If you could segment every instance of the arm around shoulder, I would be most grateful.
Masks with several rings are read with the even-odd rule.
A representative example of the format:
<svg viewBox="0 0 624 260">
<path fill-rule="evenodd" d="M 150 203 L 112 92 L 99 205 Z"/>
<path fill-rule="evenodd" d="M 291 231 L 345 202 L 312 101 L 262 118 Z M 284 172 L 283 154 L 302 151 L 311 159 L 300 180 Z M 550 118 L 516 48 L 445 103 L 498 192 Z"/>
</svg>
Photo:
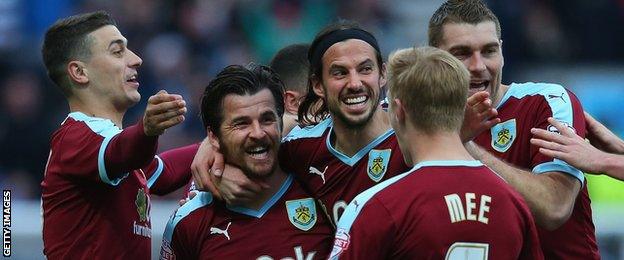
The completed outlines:
<svg viewBox="0 0 624 260">
<path fill-rule="evenodd" d="M 162 167 L 160 166 L 148 176 L 148 186 L 152 194 L 160 195 L 164 195 L 174 191 L 190 183 L 191 179 L 191 170 L 190 166 L 194 156 L 196 154 L 199 144 L 192 144 L 163 152 L 157 157 L 161 158 L 162 163 Z"/>
</svg>

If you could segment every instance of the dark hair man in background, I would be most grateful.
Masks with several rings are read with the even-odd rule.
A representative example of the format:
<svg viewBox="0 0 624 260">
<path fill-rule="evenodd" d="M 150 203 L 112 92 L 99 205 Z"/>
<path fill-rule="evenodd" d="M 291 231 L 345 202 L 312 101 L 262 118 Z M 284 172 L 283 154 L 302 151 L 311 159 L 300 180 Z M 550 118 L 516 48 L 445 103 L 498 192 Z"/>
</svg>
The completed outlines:
<svg viewBox="0 0 624 260">
<path fill-rule="evenodd" d="M 470 74 L 470 91 L 485 91 L 489 92 L 501 122 L 479 135 L 472 141 L 467 143 L 467 147 L 472 156 L 480 160 L 499 174 L 524 197 L 531 210 L 537 224 L 542 248 L 546 259 L 599 259 L 589 197 L 582 172 L 560 160 L 541 154 L 536 146 L 530 145 L 531 128 L 554 129 L 546 119 L 553 117 L 574 128 L 581 137 L 585 135 L 585 121 L 582 108 L 575 95 L 560 85 L 541 83 L 514 83 L 507 85 L 501 83 L 504 60 L 502 52 L 501 27 L 497 18 L 485 4 L 479 0 L 449 0 L 441 5 L 432 16 L 429 23 L 429 45 L 440 48 L 447 51 L 464 63 Z"/>
</svg>

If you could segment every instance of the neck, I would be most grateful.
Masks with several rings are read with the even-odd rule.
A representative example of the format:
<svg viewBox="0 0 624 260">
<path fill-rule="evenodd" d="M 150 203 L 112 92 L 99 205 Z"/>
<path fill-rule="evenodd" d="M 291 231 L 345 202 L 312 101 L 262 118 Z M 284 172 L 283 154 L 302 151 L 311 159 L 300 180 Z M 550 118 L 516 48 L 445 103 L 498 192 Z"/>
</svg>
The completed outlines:
<svg viewBox="0 0 624 260">
<path fill-rule="evenodd" d="M 287 177 L 286 173 L 283 172 L 279 166 L 277 166 L 276 170 L 269 176 L 265 178 L 257 181 L 267 184 L 268 188 L 264 189 L 259 193 L 257 195 L 253 201 L 246 202 L 239 205 L 251 209 L 255 210 L 259 210 L 274 194 L 278 192 Z"/>
<path fill-rule="evenodd" d="M 505 85 L 501 83 L 500 87 L 495 96 L 491 97 L 492 101 L 493 107 L 497 107 L 500 103 L 502 100 L 502 99 L 506 93 L 509 89 L 509 85 Z"/>
<path fill-rule="evenodd" d="M 88 100 L 81 99 L 75 96 L 69 99 L 70 112 L 81 112 L 86 114 L 90 116 L 108 119 L 112 121 L 116 125 L 120 128 L 123 128 L 122 124 L 124 115 L 127 109 L 120 110 L 115 108 L 112 104 L 105 104 L 102 102 L 92 102 Z"/>
<path fill-rule="evenodd" d="M 408 144 L 408 149 L 412 164 L 414 165 L 419 162 L 426 161 L 455 160 L 475 160 L 465 149 L 462 143 L 458 133 L 454 132 L 438 131 L 434 134 L 428 134 L 420 133 L 417 131 L 410 131 L 412 132 L 403 138 Z"/>
<path fill-rule="evenodd" d="M 282 117 L 283 127 L 282 136 L 284 137 L 289 134 L 292 129 L 298 124 L 297 119 L 297 114 L 285 113 L 284 114 Z"/>
<path fill-rule="evenodd" d="M 335 138 L 332 142 L 335 149 L 348 156 L 351 156 L 358 152 L 359 150 L 390 129 L 390 125 L 386 113 L 382 109 L 378 108 L 374 113 L 373 117 L 364 126 L 357 128 L 350 127 L 336 119 L 337 118 L 332 116 L 333 120 L 333 134 Z"/>
</svg>

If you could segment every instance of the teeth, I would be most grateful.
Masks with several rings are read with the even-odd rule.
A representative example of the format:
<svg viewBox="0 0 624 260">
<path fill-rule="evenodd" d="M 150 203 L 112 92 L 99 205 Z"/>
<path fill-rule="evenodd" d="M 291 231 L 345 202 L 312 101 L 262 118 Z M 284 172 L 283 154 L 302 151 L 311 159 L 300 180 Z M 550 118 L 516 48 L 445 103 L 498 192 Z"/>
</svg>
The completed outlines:
<svg viewBox="0 0 624 260">
<path fill-rule="evenodd" d="M 350 105 L 364 102 L 367 99 L 366 96 L 359 96 L 361 97 L 347 98 L 345 101 L 346 104 Z"/>
<path fill-rule="evenodd" d="M 266 152 L 267 148 L 265 147 L 256 147 L 251 149 L 247 152 L 254 154 L 256 154 Z"/>
<path fill-rule="evenodd" d="M 265 147 L 257 147 L 250 149 L 248 152 L 252 158 L 257 159 L 264 159 L 268 157 L 268 149 Z"/>
<path fill-rule="evenodd" d="M 480 82 L 478 83 L 472 83 L 470 84 L 470 88 L 485 88 L 486 86 L 485 82 Z"/>
<path fill-rule="evenodd" d="M 264 159 L 268 157 L 268 148 L 264 146 L 258 146 L 247 150 L 247 152 L 252 158 L 257 159 Z"/>
<path fill-rule="evenodd" d="M 258 153 L 252 153 L 251 156 L 252 158 L 257 159 L 263 159 L 267 157 L 268 156 L 268 152 L 264 151 L 266 152 Z"/>
</svg>

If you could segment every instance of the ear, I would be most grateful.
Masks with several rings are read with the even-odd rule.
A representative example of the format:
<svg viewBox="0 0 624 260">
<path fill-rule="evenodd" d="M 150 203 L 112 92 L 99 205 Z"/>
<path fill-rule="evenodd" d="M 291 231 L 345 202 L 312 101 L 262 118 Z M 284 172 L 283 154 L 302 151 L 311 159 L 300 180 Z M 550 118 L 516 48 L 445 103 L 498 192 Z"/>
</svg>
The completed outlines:
<svg viewBox="0 0 624 260">
<path fill-rule="evenodd" d="M 209 127 L 206 128 L 209 139 L 210 144 L 215 148 L 218 150 L 220 150 L 220 147 L 218 137 L 211 131 Z"/>
<path fill-rule="evenodd" d="M 391 116 L 395 117 L 397 123 L 398 121 L 399 125 L 404 125 L 406 116 L 404 107 L 400 99 L 396 98 L 392 100 L 392 104 L 389 105 L 393 106 L 391 110 L 392 112 Z"/>
<path fill-rule="evenodd" d="M 380 74 L 380 87 L 382 87 L 386 85 L 387 81 L 387 72 L 386 63 L 382 63 Z"/>
<path fill-rule="evenodd" d="M 68 63 L 67 68 L 67 72 L 69 77 L 72 82 L 75 82 L 79 84 L 87 84 L 89 81 L 88 75 L 88 71 L 84 62 L 73 60 Z"/>
<path fill-rule="evenodd" d="M 320 80 L 319 80 L 318 76 L 315 75 L 311 77 L 311 85 L 312 83 L 314 93 L 318 96 L 322 98 L 326 97 L 325 96 L 325 91 Z"/>
<path fill-rule="evenodd" d="M 286 113 L 287 112 L 291 114 L 297 114 L 298 108 L 300 103 L 300 99 L 301 95 L 297 92 L 295 91 L 289 90 L 284 92 L 284 101 Z"/>
</svg>

